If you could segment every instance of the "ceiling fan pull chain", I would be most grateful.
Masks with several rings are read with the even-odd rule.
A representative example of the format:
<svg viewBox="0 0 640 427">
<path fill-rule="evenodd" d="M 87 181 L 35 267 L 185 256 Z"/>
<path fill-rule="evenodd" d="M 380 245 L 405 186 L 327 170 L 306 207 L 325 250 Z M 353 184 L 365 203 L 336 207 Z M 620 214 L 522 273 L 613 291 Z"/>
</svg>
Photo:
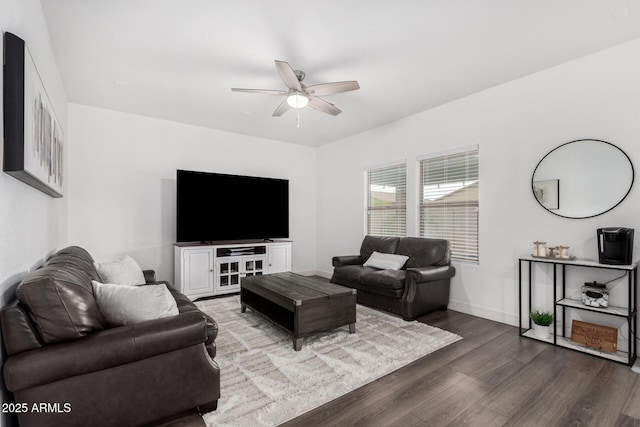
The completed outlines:
<svg viewBox="0 0 640 427">
<path fill-rule="evenodd" d="M 297 113 L 296 121 L 297 125 L 298 130 L 300 127 L 300 110 L 298 110 Z"/>
</svg>

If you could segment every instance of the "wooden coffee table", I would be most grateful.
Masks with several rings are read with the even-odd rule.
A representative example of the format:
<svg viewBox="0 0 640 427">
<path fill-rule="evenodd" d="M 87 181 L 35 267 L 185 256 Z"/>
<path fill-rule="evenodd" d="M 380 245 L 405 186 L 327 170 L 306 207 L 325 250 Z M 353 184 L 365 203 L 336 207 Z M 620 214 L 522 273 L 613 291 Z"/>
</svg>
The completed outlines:
<svg viewBox="0 0 640 427">
<path fill-rule="evenodd" d="M 356 313 L 356 290 L 307 277 L 293 273 L 280 273 L 274 274 L 245 277 L 241 279 L 241 313 L 245 312 L 247 307 L 261 314 L 293 336 L 293 346 L 296 351 L 300 350 L 305 337 L 319 331 L 332 329 L 340 326 L 349 325 L 349 333 L 355 333 Z"/>
</svg>

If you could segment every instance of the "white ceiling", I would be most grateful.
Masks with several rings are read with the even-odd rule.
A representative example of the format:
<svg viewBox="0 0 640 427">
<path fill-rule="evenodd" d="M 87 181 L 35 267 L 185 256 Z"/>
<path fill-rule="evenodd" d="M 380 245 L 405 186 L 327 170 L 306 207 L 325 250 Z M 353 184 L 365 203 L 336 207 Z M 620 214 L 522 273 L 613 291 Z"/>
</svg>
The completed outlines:
<svg viewBox="0 0 640 427">
<path fill-rule="evenodd" d="M 320 1 L 284 0 L 41 0 L 69 101 L 259 137 L 314 146 L 325 144 L 576 58 L 640 37 L 640 1 L 634 0 L 328 0 Z M 300 127 L 296 128 L 296 113 L 292 109 L 279 119 L 270 116 L 282 99 L 276 96 L 231 92 L 230 87 L 285 89 L 274 66 L 274 59 L 288 61 L 294 68 L 306 71 L 306 85 L 343 80 L 358 80 L 361 90 L 325 97 L 344 112 L 335 117 L 305 108 L 300 114 Z"/>
</svg>

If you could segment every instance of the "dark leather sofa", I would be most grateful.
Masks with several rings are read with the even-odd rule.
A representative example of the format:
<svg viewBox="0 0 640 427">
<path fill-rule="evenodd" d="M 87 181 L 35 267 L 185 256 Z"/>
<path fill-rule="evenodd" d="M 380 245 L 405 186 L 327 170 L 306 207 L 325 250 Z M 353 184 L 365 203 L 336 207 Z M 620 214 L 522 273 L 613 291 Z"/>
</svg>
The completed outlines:
<svg viewBox="0 0 640 427">
<path fill-rule="evenodd" d="M 402 238 L 366 235 L 362 243 L 359 255 L 337 256 L 333 258 L 334 273 L 330 282 L 357 289 L 357 302 L 400 315 L 407 321 L 437 309 L 446 310 L 449 302 L 450 280 L 455 274 L 455 268 L 451 266 L 449 242 L 447 240 L 409 237 Z M 363 266 L 374 251 L 382 253 L 404 255 L 409 258 L 400 270 L 384 270 Z"/>
<path fill-rule="evenodd" d="M 100 280 L 89 252 L 79 247 L 70 247 L 57 252 L 43 267 L 28 275 L 16 289 L 17 299 L 3 308 L 0 315 L 5 354 L 3 370 L 6 388 L 13 393 L 14 402 L 27 405 L 17 414 L 20 426 L 93 426 L 187 425 L 204 424 L 198 414 L 216 409 L 220 393 L 220 368 L 213 359 L 216 353 L 215 339 L 218 331 L 216 322 L 202 312 L 187 298 L 166 282 L 157 282 L 153 270 L 143 271 L 148 286 L 165 283 L 176 301 L 179 315 L 109 329 L 94 300 L 91 280 Z M 43 411 L 34 411 L 35 404 Z"/>
</svg>

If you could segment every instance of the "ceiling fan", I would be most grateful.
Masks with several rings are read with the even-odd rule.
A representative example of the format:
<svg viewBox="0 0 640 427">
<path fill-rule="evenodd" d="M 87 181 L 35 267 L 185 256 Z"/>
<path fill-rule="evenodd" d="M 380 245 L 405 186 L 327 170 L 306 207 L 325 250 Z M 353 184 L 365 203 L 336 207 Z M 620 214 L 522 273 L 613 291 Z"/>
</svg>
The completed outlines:
<svg viewBox="0 0 640 427">
<path fill-rule="evenodd" d="M 271 90 L 235 88 L 231 91 L 275 95 L 283 95 L 287 97 L 276 109 L 273 113 L 274 118 L 281 116 L 291 108 L 299 110 L 307 107 L 335 116 L 341 113 L 341 110 L 331 103 L 319 97 L 360 89 L 359 85 L 357 81 L 349 81 L 325 83 L 309 86 L 305 86 L 302 82 L 305 77 L 305 72 L 298 70 L 294 70 L 287 62 L 275 60 L 276 69 L 288 90 Z"/>
</svg>

